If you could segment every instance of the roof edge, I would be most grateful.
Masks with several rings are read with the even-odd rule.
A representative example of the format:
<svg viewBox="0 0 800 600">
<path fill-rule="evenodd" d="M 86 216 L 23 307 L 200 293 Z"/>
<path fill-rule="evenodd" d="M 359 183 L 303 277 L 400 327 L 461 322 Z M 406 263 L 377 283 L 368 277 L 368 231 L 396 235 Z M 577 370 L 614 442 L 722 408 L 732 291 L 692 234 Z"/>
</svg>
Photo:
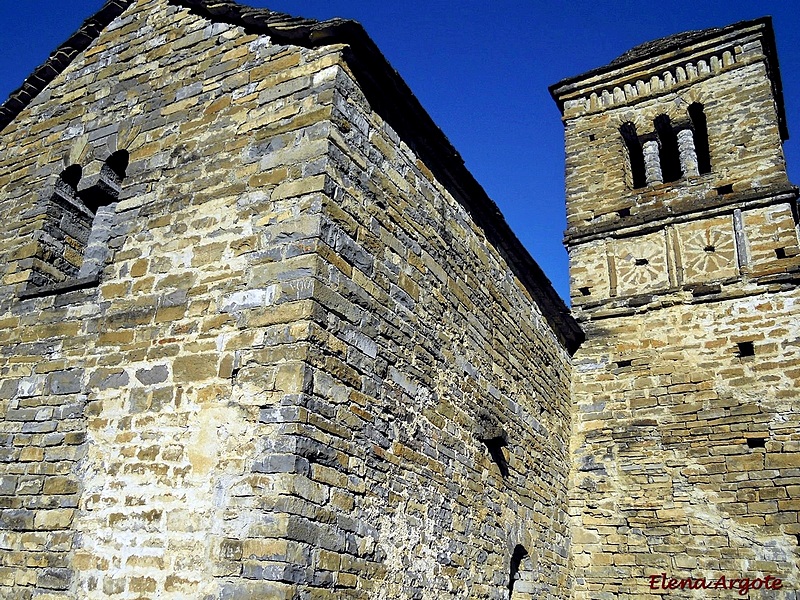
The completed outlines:
<svg viewBox="0 0 800 600">
<path fill-rule="evenodd" d="M 10 94 L 8 99 L 0 106 L 0 132 L 21 112 L 25 109 L 36 96 L 68 66 L 80 52 L 84 51 L 109 24 L 120 15 L 132 4 L 135 0 L 108 0 L 98 12 L 86 19 L 75 33 L 50 54 L 47 60 L 38 67 L 26 78 L 18 89 Z"/>
</svg>

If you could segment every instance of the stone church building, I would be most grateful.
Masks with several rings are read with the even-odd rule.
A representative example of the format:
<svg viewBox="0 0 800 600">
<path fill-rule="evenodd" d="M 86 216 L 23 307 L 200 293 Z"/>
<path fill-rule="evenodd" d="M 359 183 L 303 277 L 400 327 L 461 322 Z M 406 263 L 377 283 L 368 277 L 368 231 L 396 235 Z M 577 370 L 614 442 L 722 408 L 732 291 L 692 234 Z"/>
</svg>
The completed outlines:
<svg viewBox="0 0 800 600">
<path fill-rule="evenodd" d="M 683 597 L 800 598 L 800 261 L 796 188 L 789 184 L 781 145 L 788 136 L 773 32 L 769 18 L 681 34 L 640 46 L 605 66 L 555 84 L 550 91 L 563 116 L 572 309 L 568 309 L 449 143 L 359 24 L 344 20 L 317 22 L 219 0 L 109 0 L 0 106 L 0 597 L 15 600 L 495 599 L 582 600 Z"/>
</svg>

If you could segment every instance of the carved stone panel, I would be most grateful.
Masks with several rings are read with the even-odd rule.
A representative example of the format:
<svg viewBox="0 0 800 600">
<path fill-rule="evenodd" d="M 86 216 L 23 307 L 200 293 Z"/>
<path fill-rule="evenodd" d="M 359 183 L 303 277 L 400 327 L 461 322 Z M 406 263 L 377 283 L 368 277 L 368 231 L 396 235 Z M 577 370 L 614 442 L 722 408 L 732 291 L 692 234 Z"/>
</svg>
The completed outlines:
<svg viewBox="0 0 800 600">
<path fill-rule="evenodd" d="M 688 284 L 718 281 L 737 276 L 738 272 L 735 239 L 731 216 L 721 216 L 715 218 L 680 224 L 675 227 L 678 243 L 679 261 L 679 282 Z"/>
<path fill-rule="evenodd" d="M 614 255 L 617 279 L 617 288 L 619 296 L 627 296 L 663 290 L 669 287 L 668 264 L 666 250 L 665 233 L 661 231 L 628 239 L 617 240 L 614 245 L 615 249 Z"/>
<path fill-rule="evenodd" d="M 763 275 L 783 272 L 796 267 L 800 262 L 800 249 L 798 249 L 798 235 L 793 213 L 788 203 L 764 208 L 742 211 L 744 230 L 747 242 L 748 264 L 751 273 L 755 275 Z"/>
</svg>

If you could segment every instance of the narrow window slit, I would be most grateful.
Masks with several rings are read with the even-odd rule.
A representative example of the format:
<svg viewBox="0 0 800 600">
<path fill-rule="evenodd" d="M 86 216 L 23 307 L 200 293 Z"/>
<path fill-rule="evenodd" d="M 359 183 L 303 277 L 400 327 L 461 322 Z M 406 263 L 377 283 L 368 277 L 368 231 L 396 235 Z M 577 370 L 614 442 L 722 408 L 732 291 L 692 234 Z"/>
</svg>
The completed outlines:
<svg viewBox="0 0 800 600">
<path fill-rule="evenodd" d="M 634 124 L 630 122 L 626 122 L 620 128 L 620 133 L 627 151 L 627 157 L 630 169 L 631 177 L 630 186 L 635 189 L 646 187 L 647 183 L 646 179 L 644 155 L 642 145 L 637 134 L 636 128 Z"/>
<path fill-rule="evenodd" d="M 502 477 L 505 478 L 509 476 L 509 469 L 507 460 L 503 448 L 508 445 L 506 438 L 503 436 L 498 436 L 490 439 L 483 440 L 483 442 L 486 446 L 492 460 L 497 466 Z"/>
<path fill-rule="evenodd" d="M 508 444 L 508 435 L 502 426 L 494 415 L 488 411 L 483 410 L 477 415 L 476 422 L 475 437 L 486 446 L 488 452 L 491 459 L 497 466 L 500 471 L 501 477 L 506 478 L 509 474 L 509 468 L 504 449 Z"/>
<path fill-rule="evenodd" d="M 755 437 L 751 438 L 746 438 L 747 447 L 751 449 L 756 448 L 765 448 L 765 443 L 766 445 L 767 438 L 761 437 Z"/>
<path fill-rule="evenodd" d="M 520 579 L 520 567 L 523 560 L 528 554 L 527 550 L 523 547 L 524 546 L 517 544 L 514 549 L 510 561 L 510 568 L 508 589 L 510 598 L 513 594 L 515 583 Z"/>
<path fill-rule="evenodd" d="M 630 367 L 632 364 L 632 360 L 620 360 L 615 363 L 616 368 L 621 368 Z"/>
<path fill-rule="evenodd" d="M 645 258 L 637 258 L 639 259 L 635 259 L 635 265 L 638 266 L 642 266 L 647 265 L 649 264 L 649 260 Z"/>
<path fill-rule="evenodd" d="M 694 132 L 694 144 L 697 157 L 698 168 L 699 174 L 706 174 L 711 172 L 710 155 L 710 150 L 707 123 L 703 105 L 699 103 L 694 103 L 689 106 L 688 111 Z"/>
<path fill-rule="evenodd" d="M 704 251 L 708 253 L 714 253 L 716 250 L 714 245 L 709 245 L 711 244 L 704 246 Z"/>
<path fill-rule="evenodd" d="M 669 116 L 661 114 L 654 120 L 654 124 L 660 143 L 659 156 L 663 178 L 663 182 L 669 182 L 676 181 L 681 178 L 682 174 L 677 136 L 670 120 Z"/>
</svg>

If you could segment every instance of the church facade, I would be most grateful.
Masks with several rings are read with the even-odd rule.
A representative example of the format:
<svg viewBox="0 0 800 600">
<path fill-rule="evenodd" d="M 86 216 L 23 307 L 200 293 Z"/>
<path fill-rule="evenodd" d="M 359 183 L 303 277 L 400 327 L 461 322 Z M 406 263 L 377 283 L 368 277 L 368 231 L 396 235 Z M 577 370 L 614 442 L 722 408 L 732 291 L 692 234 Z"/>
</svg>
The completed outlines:
<svg viewBox="0 0 800 600">
<path fill-rule="evenodd" d="M 634 49 L 609 65 L 552 86 L 566 131 L 568 232 L 573 310 L 567 308 L 443 135 L 358 23 L 342 20 L 316 22 L 222 0 L 110 0 L 0 107 L 0 196 L 5 216 L 0 245 L 0 595 L 12 599 L 489 598 L 589 600 L 648 597 L 707 583 L 788 599 L 800 589 L 798 569 L 800 462 L 797 190 L 787 179 L 781 144 L 787 134 L 772 28 L 768 19 L 675 36 Z"/>
</svg>

